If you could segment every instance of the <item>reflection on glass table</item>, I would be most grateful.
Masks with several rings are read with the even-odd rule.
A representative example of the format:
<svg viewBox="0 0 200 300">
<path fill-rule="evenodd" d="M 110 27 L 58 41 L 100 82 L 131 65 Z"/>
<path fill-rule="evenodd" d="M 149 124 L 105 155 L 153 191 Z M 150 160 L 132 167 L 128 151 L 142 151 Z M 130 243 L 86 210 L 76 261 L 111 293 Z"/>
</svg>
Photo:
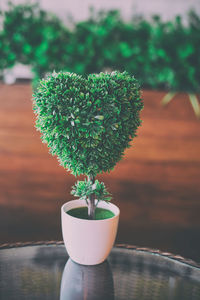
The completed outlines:
<svg viewBox="0 0 200 300">
<path fill-rule="evenodd" d="M 152 299 L 167 300 L 187 300 L 200 299 L 200 267 L 195 263 L 176 257 L 148 250 L 125 246 L 121 247 L 114 247 L 107 261 L 102 264 L 95 266 L 84 266 L 74 263 L 68 256 L 62 243 L 54 243 L 12 247 L 8 246 L 1 247 L 0 252 L 0 300 L 16 299 L 25 300 L 39 299 L 81 300 L 127 300 L 131 299 L 136 300 L 148 300 Z"/>
<path fill-rule="evenodd" d="M 94 300 L 114 300 L 114 292 L 113 277 L 111 269 L 107 260 L 105 262 L 96 266 L 86 266 L 80 265 L 76 263 L 69 259 L 66 264 L 63 272 L 61 284 L 60 295 L 60 300 L 72 299 L 77 300 L 81 299 Z"/>
</svg>

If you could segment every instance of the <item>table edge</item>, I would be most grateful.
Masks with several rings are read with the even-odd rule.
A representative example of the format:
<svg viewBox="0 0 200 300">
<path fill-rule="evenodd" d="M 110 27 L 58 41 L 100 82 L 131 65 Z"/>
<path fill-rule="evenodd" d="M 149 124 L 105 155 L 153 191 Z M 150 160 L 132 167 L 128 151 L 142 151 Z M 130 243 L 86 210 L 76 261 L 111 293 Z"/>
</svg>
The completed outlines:
<svg viewBox="0 0 200 300">
<path fill-rule="evenodd" d="M 148 252 L 149 254 L 153 254 L 157 255 L 174 260 L 185 264 L 196 268 L 200 269 L 200 263 L 195 262 L 191 259 L 185 258 L 179 255 L 176 255 L 169 252 L 162 252 L 162 251 L 158 249 L 154 249 L 145 247 L 141 247 L 133 245 L 125 244 L 116 244 L 115 243 L 114 248 L 120 248 L 129 250 L 133 250 L 141 252 Z M 58 241 L 52 240 L 50 241 L 37 241 L 8 243 L 0 244 L 0 250 L 5 249 L 17 248 L 21 247 L 36 246 L 45 245 L 43 246 L 54 245 L 64 245 L 64 241 Z"/>
</svg>

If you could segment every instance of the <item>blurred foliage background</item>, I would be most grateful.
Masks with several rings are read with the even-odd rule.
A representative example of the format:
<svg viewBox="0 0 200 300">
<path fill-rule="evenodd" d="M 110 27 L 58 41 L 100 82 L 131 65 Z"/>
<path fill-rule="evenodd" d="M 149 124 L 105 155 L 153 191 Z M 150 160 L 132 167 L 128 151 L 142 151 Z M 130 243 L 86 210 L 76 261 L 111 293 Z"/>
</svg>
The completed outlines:
<svg viewBox="0 0 200 300">
<path fill-rule="evenodd" d="M 91 10 L 90 17 L 85 21 L 74 23 L 68 29 L 58 17 L 41 9 L 38 4 L 31 4 L 15 5 L 10 3 L 7 11 L 1 12 L 0 17 L 1 28 L 0 33 L 0 71 L 13 67 L 17 62 L 30 65 L 34 74 L 34 83 L 39 78 L 50 71 L 66 70 L 82 74 L 94 73 L 107 70 L 127 71 L 135 75 L 139 80 L 143 88 L 160 89 L 175 91 L 184 91 L 195 93 L 200 92 L 200 17 L 193 11 L 188 13 L 187 25 L 183 22 L 180 16 L 171 21 L 163 22 L 159 16 L 155 16 L 149 21 L 134 15 L 130 21 L 123 21 L 119 11 L 96 12 Z"/>
</svg>

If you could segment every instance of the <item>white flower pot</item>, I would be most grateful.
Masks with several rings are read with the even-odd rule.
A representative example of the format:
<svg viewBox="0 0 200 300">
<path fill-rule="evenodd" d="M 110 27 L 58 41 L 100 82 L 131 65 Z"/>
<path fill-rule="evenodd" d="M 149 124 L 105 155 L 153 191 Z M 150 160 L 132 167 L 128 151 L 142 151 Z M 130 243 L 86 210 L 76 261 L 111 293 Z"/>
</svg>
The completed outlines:
<svg viewBox="0 0 200 300">
<path fill-rule="evenodd" d="M 108 256 L 114 244 L 117 232 L 120 211 L 116 205 L 102 201 L 99 202 L 98 207 L 110 210 L 116 215 L 112 218 L 100 220 L 90 220 L 80 219 L 69 215 L 66 212 L 74 208 L 82 207 L 86 205 L 85 201 L 81 200 L 74 200 L 66 203 L 61 207 L 62 231 L 64 243 L 68 253 L 71 259 L 76 262 L 83 265 L 94 265 L 102 263 Z"/>
</svg>

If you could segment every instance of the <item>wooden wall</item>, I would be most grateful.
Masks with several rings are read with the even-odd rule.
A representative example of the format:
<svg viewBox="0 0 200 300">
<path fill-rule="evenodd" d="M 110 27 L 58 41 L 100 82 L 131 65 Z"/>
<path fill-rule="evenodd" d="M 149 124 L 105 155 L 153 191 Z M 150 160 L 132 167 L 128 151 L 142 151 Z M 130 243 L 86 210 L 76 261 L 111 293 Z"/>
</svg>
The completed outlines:
<svg viewBox="0 0 200 300">
<path fill-rule="evenodd" d="M 164 109 L 160 104 L 164 92 L 143 91 L 143 96 L 145 107 L 142 113 L 143 124 L 138 132 L 138 136 L 134 141 L 131 148 L 126 151 L 124 158 L 111 173 L 99 176 L 104 182 L 113 196 L 113 202 L 121 208 L 121 214 L 117 243 L 128 243 L 155 248 L 180 254 L 200 261 L 200 122 L 195 117 L 186 94 L 180 94 Z M 23 241 L 61 239 L 60 220 L 60 206 L 65 202 L 71 199 L 70 190 L 76 179 L 65 170 L 58 165 L 57 159 L 49 154 L 46 145 L 42 144 L 38 133 L 34 127 L 34 117 L 32 112 L 31 91 L 30 85 L 20 84 L 9 86 L 1 84 L 0 91 L 0 243 Z"/>
</svg>

